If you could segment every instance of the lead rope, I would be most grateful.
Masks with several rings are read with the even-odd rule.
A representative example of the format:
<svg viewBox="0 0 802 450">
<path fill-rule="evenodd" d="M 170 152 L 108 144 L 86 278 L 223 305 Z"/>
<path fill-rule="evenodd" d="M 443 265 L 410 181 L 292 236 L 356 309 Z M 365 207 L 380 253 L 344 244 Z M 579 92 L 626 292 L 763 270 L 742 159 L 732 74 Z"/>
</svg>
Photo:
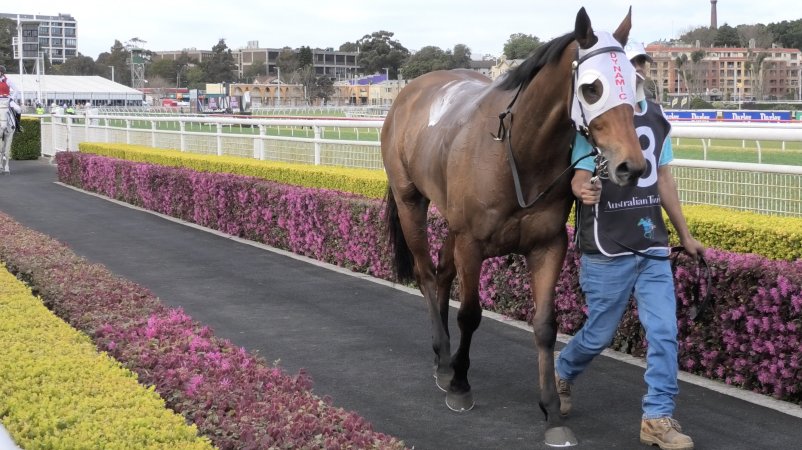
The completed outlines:
<svg viewBox="0 0 802 450">
<path fill-rule="evenodd" d="M 591 152 L 579 158 L 563 171 L 541 192 L 530 202 L 526 202 L 523 195 L 520 179 L 515 160 L 511 141 L 512 139 L 511 132 L 513 125 L 513 114 L 511 110 L 522 90 L 524 85 L 522 83 L 506 110 L 499 114 L 499 125 L 497 134 L 490 133 L 495 141 L 507 141 L 507 153 L 518 203 L 523 210 L 532 206 L 543 197 L 550 192 L 560 179 L 568 172 L 574 169 L 579 162 L 589 157 L 595 156 L 597 170 L 600 163 L 604 163 L 604 169 L 606 172 L 606 160 L 601 156 L 601 152 L 595 143 L 587 125 L 584 112 L 580 103 L 580 111 L 584 122 L 580 127 L 572 122 L 574 129 L 580 132 L 588 141 L 592 148 Z M 580 62 L 577 48 L 577 58 L 572 64 L 572 96 L 569 108 L 569 118 L 572 105 L 578 66 Z M 509 115 L 509 129 L 505 124 L 504 120 Z M 587 55 L 583 60 L 592 55 Z"/>
</svg>

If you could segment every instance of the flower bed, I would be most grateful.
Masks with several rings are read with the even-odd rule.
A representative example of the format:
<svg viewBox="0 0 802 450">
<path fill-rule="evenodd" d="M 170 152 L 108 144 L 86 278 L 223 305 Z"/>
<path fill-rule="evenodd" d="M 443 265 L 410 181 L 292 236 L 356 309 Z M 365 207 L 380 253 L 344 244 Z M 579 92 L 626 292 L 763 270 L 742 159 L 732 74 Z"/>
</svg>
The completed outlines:
<svg viewBox="0 0 802 450">
<path fill-rule="evenodd" d="M 381 238 L 382 214 L 380 201 L 332 191 L 293 187 L 251 178 L 225 174 L 202 173 L 77 153 L 62 152 L 57 155 L 60 179 L 66 183 L 226 232 L 383 278 L 390 278 L 387 246 Z M 799 343 L 802 339 L 798 316 L 802 305 L 802 262 L 774 261 L 760 256 L 710 250 L 706 258 L 713 269 L 712 288 L 714 304 L 705 321 L 694 323 L 687 320 L 695 278 L 688 268 L 688 261 L 683 258 L 676 276 L 680 333 L 681 366 L 685 370 L 796 403 L 802 403 Z M 517 255 L 486 260 L 482 270 L 480 295 L 483 307 L 520 319 L 530 318 L 532 306 L 525 260 Z M 556 305 L 560 330 L 571 335 L 583 325 L 585 304 L 578 288 L 576 251 L 571 245 L 557 287 Z M 645 344 L 634 306 L 626 315 L 615 338 L 614 347 L 635 354 L 641 354 Z M 428 221 L 434 256 L 445 231 L 445 223 L 436 215 Z"/>
<path fill-rule="evenodd" d="M 144 288 L 115 276 L 102 266 L 90 264 L 53 239 L 25 228 L 0 213 L 0 233 L 7 238 L 0 241 L 0 257 L 13 273 L 28 283 L 50 309 L 70 324 L 89 335 L 100 350 L 105 351 L 137 374 L 141 383 L 154 386 L 168 406 L 181 414 L 220 449 L 307 448 L 404 448 L 403 443 L 391 437 L 372 431 L 370 424 L 354 413 L 337 408 L 310 393 L 311 381 L 303 372 L 291 377 L 227 341 L 219 338 L 178 309 L 168 309 Z"/>
<path fill-rule="evenodd" d="M 165 408 L 164 400 L 151 390 L 138 384 L 136 375 L 105 354 L 99 354 L 87 336 L 72 328 L 46 309 L 40 300 L 33 296 L 29 288 L 0 266 L 0 376 L 0 409 L 4 426 L 8 429 L 18 445 L 28 449 L 43 448 L 73 449 L 84 448 L 123 449 L 127 448 L 148 449 L 169 448 L 203 450 L 212 448 L 208 439 L 198 437 L 196 427 L 187 425 L 182 417 Z"/>
</svg>

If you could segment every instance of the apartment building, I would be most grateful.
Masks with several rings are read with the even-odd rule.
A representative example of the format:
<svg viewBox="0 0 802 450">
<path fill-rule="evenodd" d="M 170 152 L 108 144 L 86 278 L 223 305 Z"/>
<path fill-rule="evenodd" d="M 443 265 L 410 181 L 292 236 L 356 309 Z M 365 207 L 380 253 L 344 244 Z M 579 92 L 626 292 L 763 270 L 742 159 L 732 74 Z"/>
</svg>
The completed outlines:
<svg viewBox="0 0 802 450">
<path fill-rule="evenodd" d="M 61 13 L 55 16 L 51 16 L 31 14 L 22 14 L 0 13 L 0 17 L 12 20 L 18 23 L 22 31 L 22 60 L 35 60 L 43 55 L 48 57 L 51 63 L 56 64 L 64 63 L 67 59 L 77 56 L 77 21 L 69 14 Z M 16 48 L 15 55 L 20 51 Z"/>
<path fill-rule="evenodd" d="M 664 102 L 676 97 L 701 97 L 710 101 L 799 100 L 802 95 L 802 52 L 794 48 L 757 48 L 753 45 L 749 47 L 703 47 L 676 42 L 672 43 L 658 42 L 645 46 L 654 61 L 649 68 L 649 76 L 657 85 L 659 98 Z"/>
</svg>

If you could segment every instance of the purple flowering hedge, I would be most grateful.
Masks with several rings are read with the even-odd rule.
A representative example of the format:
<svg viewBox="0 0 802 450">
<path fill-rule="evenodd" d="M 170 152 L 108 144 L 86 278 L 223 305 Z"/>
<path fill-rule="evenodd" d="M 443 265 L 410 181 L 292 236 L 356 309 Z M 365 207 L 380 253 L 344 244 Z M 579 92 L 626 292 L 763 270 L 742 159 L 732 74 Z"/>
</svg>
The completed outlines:
<svg viewBox="0 0 802 450">
<path fill-rule="evenodd" d="M 51 310 L 74 327 L 88 334 L 100 350 L 105 351 L 137 374 L 142 385 L 153 385 L 169 407 L 181 414 L 219 449 L 315 448 L 324 449 L 362 448 L 371 449 L 401 449 L 405 446 L 395 438 L 373 431 L 371 425 L 358 415 L 333 406 L 310 392 L 311 380 L 302 372 L 292 376 L 222 339 L 215 337 L 211 330 L 194 321 L 180 309 L 168 309 L 147 289 L 115 276 L 102 266 L 89 263 L 55 240 L 26 228 L 0 212 L 0 235 L 13 238 L 0 240 L 0 258 L 12 273 L 26 282 Z"/>
<path fill-rule="evenodd" d="M 294 187 L 248 177 L 216 173 L 205 173 L 78 153 L 61 152 L 57 156 L 59 177 L 62 182 L 215 229 L 389 280 L 391 273 L 386 246 L 382 238 L 382 202 L 335 191 Z M 682 256 L 676 274 L 680 339 L 680 363 L 683 370 L 802 405 L 802 379 L 801 360 L 802 260 L 779 261 L 752 254 L 741 254 L 710 249 L 706 257 L 712 269 L 712 306 L 701 320 L 692 323 L 689 318 L 693 287 L 698 281 L 694 264 Z M 524 259 L 517 255 L 485 260 L 480 281 L 483 308 L 524 320 L 531 318 L 530 280 Z M 557 287 L 556 303 L 560 332 L 574 334 L 584 323 L 585 305 L 578 286 L 577 254 L 571 245 Z M 626 314 L 613 343 L 614 348 L 641 356 L 645 349 L 644 337 L 634 305 Z M 428 221 L 434 255 L 445 232 L 444 220 L 435 215 Z"/>
</svg>

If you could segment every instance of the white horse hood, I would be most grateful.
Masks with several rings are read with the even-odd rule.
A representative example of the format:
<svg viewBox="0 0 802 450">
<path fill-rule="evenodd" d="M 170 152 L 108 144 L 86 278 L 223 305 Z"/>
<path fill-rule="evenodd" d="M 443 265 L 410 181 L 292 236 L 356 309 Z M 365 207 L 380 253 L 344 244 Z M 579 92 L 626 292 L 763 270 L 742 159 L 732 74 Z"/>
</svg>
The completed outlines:
<svg viewBox="0 0 802 450">
<path fill-rule="evenodd" d="M 578 50 L 578 65 L 576 69 L 573 102 L 571 112 L 571 118 L 577 126 L 590 124 L 592 120 L 613 108 L 622 104 L 629 104 L 634 107 L 636 100 L 636 71 L 627 58 L 621 45 L 609 32 L 595 32 L 598 42 L 591 48 Z M 603 86 L 601 98 L 593 103 L 588 102 L 582 94 L 581 86 L 594 83 L 597 79 Z"/>
</svg>

